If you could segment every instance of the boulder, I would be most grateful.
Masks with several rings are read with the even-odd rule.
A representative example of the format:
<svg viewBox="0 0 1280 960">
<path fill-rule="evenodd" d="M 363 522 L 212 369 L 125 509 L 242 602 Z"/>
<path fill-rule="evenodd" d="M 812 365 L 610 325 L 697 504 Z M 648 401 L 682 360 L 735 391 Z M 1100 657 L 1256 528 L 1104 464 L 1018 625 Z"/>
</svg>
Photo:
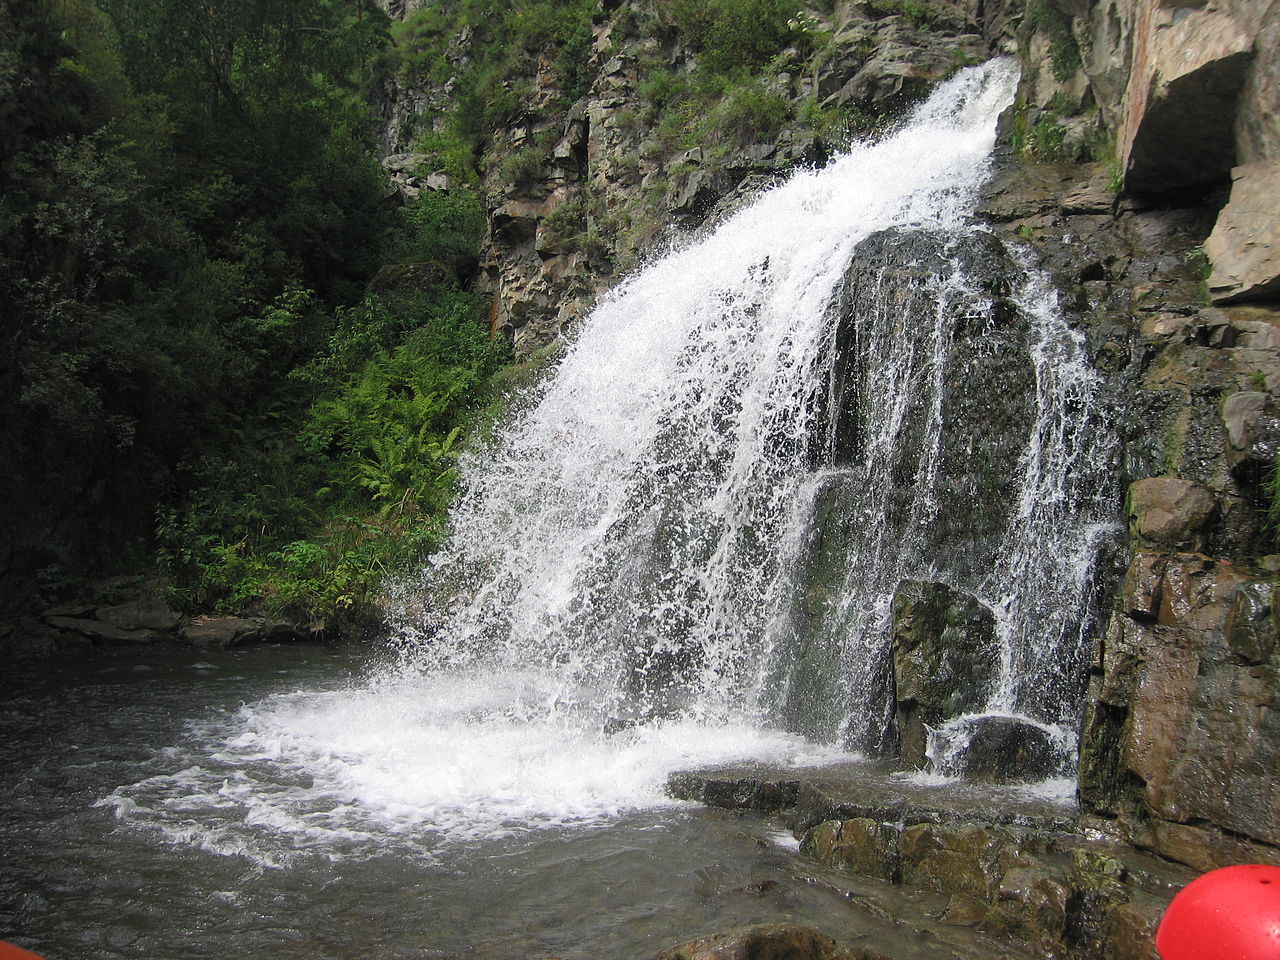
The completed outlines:
<svg viewBox="0 0 1280 960">
<path fill-rule="evenodd" d="M 1000 716 L 967 717 L 949 725 L 936 736 L 945 739 L 945 759 L 935 751 L 935 766 L 940 772 L 973 781 L 996 783 L 1036 782 L 1064 772 L 1071 764 L 1068 752 L 1046 727 L 1016 717 Z"/>
<path fill-rule="evenodd" d="M 895 719 L 902 761 L 906 765 L 923 767 L 926 759 L 927 727 L 936 727 L 963 714 L 975 712 L 984 706 L 999 676 L 1000 652 L 993 612 L 973 596 L 940 583 L 905 581 L 899 587 L 893 599 L 892 634 Z"/>
<path fill-rule="evenodd" d="M 1131 528 L 1142 540 L 1154 545 L 1172 549 L 1203 550 L 1207 524 L 1217 510 L 1216 499 L 1210 490 L 1192 481 L 1169 477 L 1156 477 L 1138 481 L 1130 486 L 1128 502 L 1128 512 Z"/>
<path fill-rule="evenodd" d="M 1204 248 L 1212 266 L 1208 282 L 1210 294 L 1215 302 L 1224 303 L 1254 299 L 1274 298 L 1280 291 L 1280 226 L 1275 215 L 1275 199 L 1280 193 L 1280 160 L 1237 166 L 1231 171 L 1232 185 L 1229 201 L 1220 213 Z"/>
<path fill-rule="evenodd" d="M 259 621 L 236 617 L 211 617 L 205 616 L 195 618 L 180 631 L 179 638 L 182 642 L 195 646 L 225 648 L 263 640 L 263 624 Z"/>
<path fill-rule="evenodd" d="M 148 629 L 124 629 L 95 619 L 54 616 L 46 616 L 45 620 L 49 625 L 62 630 L 78 633 L 95 642 L 108 643 L 148 643 L 158 638 L 156 632 Z"/>
<path fill-rule="evenodd" d="M 179 617 L 163 600 L 152 598 L 98 608 L 95 613 L 96 619 L 126 631 L 147 630 L 163 633 L 172 633 L 178 629 Z"/>
<path fill-rule="evenodd" d="M 1266 392 L 1246 391 L 1231 395 L 1222 403 L 1221 414 L 1228 441 L 1226 454 L 1228 466 L 1235 477 L 1244 483 L 1259 484 L 1273 466 L 1280 449 L 1280 402 Z"/>
</svg>

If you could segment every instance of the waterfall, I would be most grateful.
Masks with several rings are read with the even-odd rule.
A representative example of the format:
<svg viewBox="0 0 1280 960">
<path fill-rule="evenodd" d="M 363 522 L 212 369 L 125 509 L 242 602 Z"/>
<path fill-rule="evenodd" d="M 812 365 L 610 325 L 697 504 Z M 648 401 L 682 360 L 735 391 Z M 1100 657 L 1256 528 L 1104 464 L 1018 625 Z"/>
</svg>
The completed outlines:
<svg viewBox="0 0 1280 960">
<path fill-rule="evenodd" d="M 1012 100 L 1017 77 L 1008 61 L 960 71 L 888 138 L 856 146 L 822 170 L 802 170 L 706 235 L 635 273 L 584 319 L 566 356 L 487 448 L 470 453 L 448 544 L 395 590 L 400 605 L 388 659 L 355 682 L 277 693 L 190 721 L 183 739 L 149 760 L 146 777 L 101 799 L 123 819 L 180 842 L 279 866 L 300 855 L 380 857 L 393 845 L 421 860 L 539 828 L 595 823 L 671 803 L 663 784 L 674 770 L 751 761 L 795 766 L 850 760 L 851 753 L 892 755 L 903 727 L 894 653 L 894 598 L 905 590 L 940 591 L 986 630 L 989 669 L 970 671 L 964 709 L 928 726 L 933 775 L 960 772 L 979 728 L 1036 730 L 1062 750 L 1057 775 L 1067 772 L 1082 692 L 1095 554 L 1112 529 L 1114 458 L 1103 389 L 1043 275 L 971 216 L 989 167 L 997 117 Z"/>
<path fill-rule="evenodd" d="M 639 271 L 595 308 L 536 400 L 486 449 L 464 462 L 465 491 L 452 516 L 452 538 L 417 580 L 401 586 L 400 644 L 406 672 L 469 677 L 517 669 L 548 712 L 606 734 L 659 718 L 791 727 L 815 739 L 867 749 L 887 720 L 883 683 L 888 607 L 896 583 L 909 578 L 941 580 L 966 588 L 991 605 L 999 620 L 1002 654 L 988 709 L 1062 724 L 1076 711 L 1089 572 L 1106 511 L 1103 484 L 1107 451 L 1097 424 L 1097 384 L 1046 283 L 971 220 L 978 188 L 987 174 L 997 115 L 1011 102 L 1016 79 L 1012 64 L 995 60 L 944 83 L 893 137 L 856 147 L 822 170 L 801 171 L 703 238 Z M 979 548 L 964 542 L 941 488 L 958 468 L 945 455 L 946 400 L 958 348 L 976 372 L 1006 378 L 989 388 L 1024 387 L 1030 405 L 1008 423 L 1012 487 L 985 507 Z M 894 236 L 933 236 L 944 268 L 911 280 L 890 258 L 871 277 L 848 272 L 867 245 Z M 812 585 L 815 523 L 835 508 L 842 531 L 841 568 Z M 1017 313 L 1027 347 L 1023 363 L 999 365 L 1005 345 L 979 321 L 1001 311 Z M 996 296 L 962 248 L 984 239 L 1005 272 Z M 806 593 L 821 592 L 822 624 L 802 637 Z M 860 410 L 845 409 L 847 393 L 860 394 Z M 886 480 L 907 471 L 909 484 Z"/>
</svg>

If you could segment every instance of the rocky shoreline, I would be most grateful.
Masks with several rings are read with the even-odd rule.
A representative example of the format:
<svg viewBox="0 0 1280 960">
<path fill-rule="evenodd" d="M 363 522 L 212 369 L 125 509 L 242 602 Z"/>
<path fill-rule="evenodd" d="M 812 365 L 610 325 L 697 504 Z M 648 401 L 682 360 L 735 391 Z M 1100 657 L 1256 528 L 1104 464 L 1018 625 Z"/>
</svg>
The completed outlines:
<svg viewBox="0 0 1280 960">
<path fill-rule="evenodd" d="M 1153 936 L 1167 902 L 1196 872 L 1119 841 L 1111 825 L 1076 808 L 1073 802 L 1050 802 L 1012 788 L 912 783 L 886 767 L 868 764 L 831 769 L 772 770 L 749 768 L 683 773 L 672 776 L 667 787 L 673 797 L 738 811 L 750 811 L 775 817 L 801 844 L 800 872 L 820 866 L 843 878 L 941 895 L 921 902 L 919 916 L 900 914 L 893 919 L 920 927 L 963 928 L 990 938 L 978 953 L 966 953 L 961 943 L 948 945 L 954 957 L 1069 957 L 1115 960 L 1157 960 Z M 760 928 L 694 942 L 660 956 L 688 960 L 776 956 L 881 958 L 884 954 L 837 946 L 815 932 Z M 857 896 L 850 896 L 850 909 L 875 911 Z M 786 942 L 795 953 L 774 954 Z"/>
<path fill-rule="evenodd" d="M 16 660 L 75 653 L 99 647 L 144 645 L 169 643 L 201 648 L 228 648 L 260 643 L 336 643 L 354 634 L 325 621 L 249 612 L 238 615 L 200 614 L 183 616 L 168 602 L 166 579 L 155 575 L 120 575 L 83 586 L 75 600 L 57 604 L 40 612 L 0 622 L 0 656 Z"/>
</svg>

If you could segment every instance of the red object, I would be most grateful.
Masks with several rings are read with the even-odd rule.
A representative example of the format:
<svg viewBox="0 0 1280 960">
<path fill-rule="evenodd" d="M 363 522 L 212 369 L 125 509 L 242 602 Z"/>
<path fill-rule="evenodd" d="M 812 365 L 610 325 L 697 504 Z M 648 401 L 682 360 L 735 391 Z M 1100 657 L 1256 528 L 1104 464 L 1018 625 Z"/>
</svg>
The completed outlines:
<svg viewBox="0 0 1280 960">
<path fill-rule="evenodd" d="M 36 954 L 7 942 L 0 941 L 0 960 L 43 960 L 45 959 Z"/>
<path fill-rule="evenodd" d="M 1211 871 L 1197 878 L 1176 895 L 1163 916 L 1156 937 L 1156 945 L 1162 960 L 1280 960 L 1280 868 L 1262 865 L 1239 865 Z"/>
</svg>

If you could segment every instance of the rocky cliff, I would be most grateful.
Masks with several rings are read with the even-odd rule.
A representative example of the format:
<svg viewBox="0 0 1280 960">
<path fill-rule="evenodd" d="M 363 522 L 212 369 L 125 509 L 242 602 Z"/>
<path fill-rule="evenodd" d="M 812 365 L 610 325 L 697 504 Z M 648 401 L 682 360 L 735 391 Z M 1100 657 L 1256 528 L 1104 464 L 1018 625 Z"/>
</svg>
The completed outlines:
<svg viewBox="0 0 1280 960">
<path fill-rule="evenodd" d="M 547 50 L 531 51 L 527 101 L 484 139 L 478 161 L 490 221 L 478 283 L 493 294 L 492 326 L 526 356 L 565 338 L 591 301 L 646 255 L 711 221 L 797 164 L 822 163 L 846 136 L 875 129 L 956 67 L 997 52 L 1014 53 L 1024 65 L 1018 100 L 1003 119 L 999 166 L 980 213 L 1011 247 L 1027 250 L 1052 275 L 1072 323 L 1087 334 L 1090 358 L 1113 394 L 1120 459 L 1115 517 L 1127 525 L 1127 542 L 1102 575 L 1106 603 L 1088 669 L 1080 758 L 1080 799 L 1092 829 L 1198 869 L 1248 859 L 1280 863 L 1280 781 L 1277 777 L 1280 558 L 1270 515 L 1280 429 L 1280 257 L 1274 199 L 1280 186 L 1280 10 L 1269 0 L 1025 0 L 950 4 L 845 0 L 809 10 L 791 45 L 769 60 L 750 96 L 768 109 L 721 113 L 710 127 L 671 129 L 684 118 L 667 100 L 670 84 L 698 75 L 703 54 L 674 28 L 660 3 L 605 1 L 593 17 L 580 96 L 570 99 Z M 458 107 L 449 88 L 403 72 L 386 79 L 383 102 L 388 161 L 402 198 L 454 185 L 429 153 L 412 149 L 427 117 Z M 451 62 L 464 64 L 487 39 L 479 28 L 450 38 Z"/>
<path fill-rule="evenodd" d="M 1028 11 L 1018 33 L 1025 78 L 1006 132 L 1010 154 L 984 211 L 1005 230 L 1027 239 L 1053 273 L 1076 322 L 1089 333 L 1095 365 L 1107 372 L 1118 399 L 1128 543 L 1113 611 L 1094 648 L 1082 746 L 1079 796 L 1087 811 L 1103 816 L 1125 839 L 1201 870 L 1247 859 L 1280 863 L 1274 717 L 1278 699 L 1274 592 L 1280 564 L 1269 511 L 1280 427 L 1275 397 L 1280 375 L 1275 198 L 1278 126 L 1276 37 L 1280 11 L 1274 3 L 1064 3 Z"/>
</svg>

